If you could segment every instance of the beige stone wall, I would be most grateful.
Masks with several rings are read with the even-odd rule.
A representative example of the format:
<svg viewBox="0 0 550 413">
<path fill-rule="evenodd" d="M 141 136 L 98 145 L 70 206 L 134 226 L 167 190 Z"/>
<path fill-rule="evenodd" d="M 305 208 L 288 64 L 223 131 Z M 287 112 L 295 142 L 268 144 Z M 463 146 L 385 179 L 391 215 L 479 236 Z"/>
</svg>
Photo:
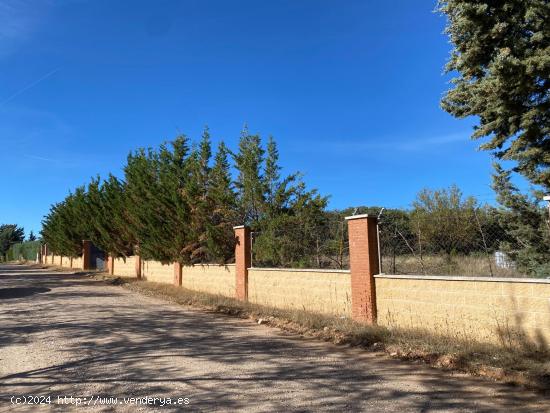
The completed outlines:
<svg viewBox="0 0 550 413">
<path fill-rule="evenodd" d="M 72 268 L 77 269 L 82 269 L 83 267 L 83 261 L 81 255 L 80 257 L 74 258 L 73 257 Z"/>
<path fill-rule="evenodd" d="M 136 264 L 136 257 L 134 256 L 123 258 L 116 258 L 114 261 L 114 275 L 122 276 L 127 277 L 136 277 L 136 272 L 135 268 Z"/>
<path fill-rule="evenodd" d="M 51 255 L 47 255 L 47 264 L 60 266 L 67 269 L 82 269 L 82 257 L 73 258 L 72 263 L 71 267 L 71 258 L 64 256 L 59 256 L 55 255 L 53 258 L 53 264 L 52 261 Z"/>
<path fill-rule="evenodd" d="M 174 264 L 163 264 L 157 261 L 143 261 L 142 268 L 142 275 L 145 280 L 155 282 L 173 284 L 174 270 Z"/>
<path fill-rule="evenodd" d="M 218 294 L 229 297 L 235 297 L 236 283 L 235 264 L 225 265 L 206 264 L 206 265 L 183 266 L 182 271 L 182 286 L 189 289 L 214 294 Z"/>
<path fill-rule="evenodd" d="M 288 269 L 263 269 L 253 268 L 249 270 L 248 283 L 248 293 L 249 301 L 259 304 L 282 308 L 297 309 L 333 315 L 351 316 L 351 276 L 349 271 L 302 270 Z"/>
<path fill-rule="evenodd" d="M 378 323 L 387 327 L 422 328 L 441 334 L 468 340 L 473 339 L 488 342 L 497 342 L 509 344 L 513 341 L 541 344 L 541 339 L 550 343 L 550 280 L 477 278 L 394 276 L 383 275 L 376 277 L 376 286 L 378 317 Z"/>
</svg>

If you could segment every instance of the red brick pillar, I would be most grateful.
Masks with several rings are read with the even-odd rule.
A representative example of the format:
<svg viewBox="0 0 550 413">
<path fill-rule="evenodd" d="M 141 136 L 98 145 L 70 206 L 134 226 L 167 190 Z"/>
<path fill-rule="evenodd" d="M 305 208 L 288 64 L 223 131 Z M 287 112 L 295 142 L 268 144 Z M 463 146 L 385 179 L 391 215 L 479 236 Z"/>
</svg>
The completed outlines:
<svg viewBox="0 0 550 413">
<path fill-rule="evenodd" d="M 358 321 L 362 321 L 371 324 L 376 324 L 377 318 L 375 280 L 374 275 L 379 273 L 378 243 L 377 230 L 377 218 L 373 216 L 363 215 L 347 216 L 349 235 L 349 245 L 351 280 L 351 288 L 352 318 Z"/>
<path fill-rule="evenodd" d="M 245 226 L 234 227 L 236 243 L 235 250 L 236 283 L 236 298 L 245 301 L 248 299 L 248 270 L 251 264 L 251 246 L 250 229 Z"/>
<path fill-rule="evenodd" d="M 47 264 L 48 259 L 47 261 L 48 249 L 47 244 L 44 244 L 43 249 L 42 260 L 42 264 Z"/>
<path fill-rule="evenodd" d="M 87 240 L 85 240 L 81 243 L 83 244 L 82 253 L 82 264 L 83 270 L 90 270 L 91 268 L 91 241 Z"/>
<path fill-rule="evenodd" d="M 174 265 L 174 278 L 173 282 L 175 286 L 182 286 L 182 267 L 181 263 L 177 262 L 175 262 Z"/>
<path fill-rule="evenodd" d="M 141 279 L 142 275 L 142 261 L 140 256 L 136 254 L 135 259 L 135 271 L 137 279 Z"/>
<path fill-rule="evenodd" d="M 110 255 L 109 254 L 107 261 L 107 266 L 108 274 L 113 275 L 114 275 L 114 257 Z"/>
</svg>

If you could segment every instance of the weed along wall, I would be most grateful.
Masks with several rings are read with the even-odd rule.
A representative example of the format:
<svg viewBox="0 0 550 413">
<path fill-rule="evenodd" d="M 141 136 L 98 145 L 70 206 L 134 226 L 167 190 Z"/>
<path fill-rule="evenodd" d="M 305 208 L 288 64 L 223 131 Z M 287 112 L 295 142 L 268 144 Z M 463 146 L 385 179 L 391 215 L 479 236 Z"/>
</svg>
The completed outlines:
<svg viewBox="0 0 550 413">
<path fill-rule="evenodd" d="M 377 218 L 366 215 L 348 217 L 350 264 L 350 270 L 332 270 L 251 268 L 251 231 L 245 226 L 235 227 L 235 264 L 220 265 L 212 264 L 185 266 L 142 260 L 139 256 L 107 260 L 110 274 L 142 278 L 149 281 L 176 285 L 192 290 L 221 295 L 277 308 L 302 310 L 336 316 L 349 317 L 360 322 L 385 326 L 389 328 L 420 329 L 457 339 L 497 343 L 506 345 L 529 344 L 547 348 L 550 341 L 550 281 L 546 279 L 396 275 L 379 274 Z M 49 253 L 45 245 L 41 255 L 43 263 L 86 269 L 90 268 L 90 241 L 83 241 L 83 257 L 71 260 Z"/>
<path fill-rule="evenodd" d="M 304 270 L 282 269 L 250 268 L 248 272 L 248 300 L 253 303 L 280 308 L 296 309 L 341 316 L 351 316 L 351 277 L 349 271 L 327 270 Z"/>
<path fill-rule="evenodd" d="M 376 281 L 378 324 L 389 327 L 416 328 L 427 329 L 435 333 L 467 340 L 473 339 L 486 342 L 496 342 L 508 345 L 517 344 L 533 344 L 541 347 L 550 342 L 550 280 L 524 279 L 501 279 L 482 277 L 393 276 L 389 275 L 376 275 Z"/>
</svg>

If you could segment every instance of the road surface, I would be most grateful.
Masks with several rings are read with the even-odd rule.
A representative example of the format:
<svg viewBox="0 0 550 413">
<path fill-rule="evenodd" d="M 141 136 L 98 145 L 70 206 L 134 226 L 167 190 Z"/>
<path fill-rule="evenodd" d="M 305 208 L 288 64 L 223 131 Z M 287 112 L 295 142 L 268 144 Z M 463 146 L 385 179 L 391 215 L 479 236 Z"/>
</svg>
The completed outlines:
<svg viewBox="0 0 550 413">
<path fill-rule="evenodd" d="M 79 275 L 34 269 L 23 266 L 0 266 L 0 411 L 207 411 L 284 412 L 288 411 L 451 412 L 527 412 L 550 411 L 550 403 L 541 396 L 516 388 L 462 375 L 454 375 L 418 364 L 406 363 L 356 349 L 350 349 L 288 335 L 278 330 L 248 321 L 186 308 Z M 26 404 L 11 404 L 31 399 L 46 403 L 39 407 Z"/>
</svg>

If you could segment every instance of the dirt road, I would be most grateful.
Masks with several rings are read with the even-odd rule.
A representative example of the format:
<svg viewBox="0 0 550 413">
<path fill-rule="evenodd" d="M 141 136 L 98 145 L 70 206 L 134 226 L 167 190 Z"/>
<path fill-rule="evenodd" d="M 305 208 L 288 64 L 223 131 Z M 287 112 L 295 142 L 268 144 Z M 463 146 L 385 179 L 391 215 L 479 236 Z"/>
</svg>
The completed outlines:
<svg viewBox="0 0 550 413">
<path fill-rule="evenodd" d="M 37 396 L 45 402 L 40 411 L 283 411 L 456 412 L 525 412 L 550 411 L 550 403 L 540 396 L 515 388 L 461 375 L 453 375 L 419 365 L 405 363 L 355 349 L 349 349 L 289 336 L 271 328 L 246 321 L 184 308 L 82 276 L 34 269 L 22 266 L 0 266 L 0 411 L 36 411 L 36 405 L 11 405 L 12 397 Z"/>
</svg>

